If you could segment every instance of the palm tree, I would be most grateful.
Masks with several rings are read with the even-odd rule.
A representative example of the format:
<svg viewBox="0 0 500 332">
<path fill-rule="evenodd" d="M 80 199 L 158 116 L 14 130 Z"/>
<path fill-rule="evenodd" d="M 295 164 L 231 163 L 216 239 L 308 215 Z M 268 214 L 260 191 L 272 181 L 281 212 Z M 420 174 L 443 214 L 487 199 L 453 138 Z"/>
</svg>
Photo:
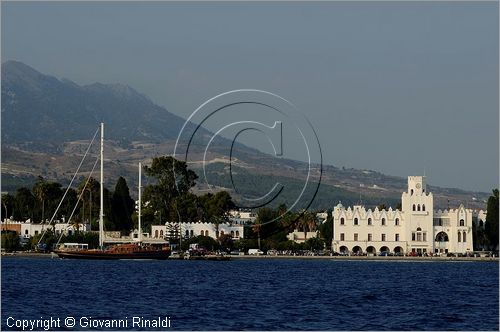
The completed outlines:
<svg viewBox="0 0 500 332">
<path fill-rule="evenodd" d="M 47 186 L 47 182 L 42 178 L 44 177 L 39 176 L 36 183 L 33 188 L 33 191 L 36 197 L 42 204 L 42 222 L 45 220 L 44 215 L 45 200 L 47 193 L 48 188 Z"/>
</svg>

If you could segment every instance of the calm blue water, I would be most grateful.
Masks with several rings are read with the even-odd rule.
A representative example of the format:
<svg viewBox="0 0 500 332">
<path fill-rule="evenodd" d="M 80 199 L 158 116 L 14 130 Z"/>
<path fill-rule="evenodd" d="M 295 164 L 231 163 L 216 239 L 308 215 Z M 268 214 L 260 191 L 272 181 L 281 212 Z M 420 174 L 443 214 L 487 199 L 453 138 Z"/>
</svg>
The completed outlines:
<svg viewBox="0 0 500 332">
<path fill-rule="evenodd" d="M 499 324 L 499 278 L 497 262 L 389 262 L 367 261 L 301 260 L 235 260 L 227 262 L 183 261 L 88 261 L 30 258 L 2 258 L 2 329 L 7 329 L 6 320 L 9 316 L 19 319 L 32 319 L 65 316 L 121 319 L 134 316 L 153 317 L 170 317 L 171 329 L 184 330 L 387 330 L 498 330 Z"/>
</svg>

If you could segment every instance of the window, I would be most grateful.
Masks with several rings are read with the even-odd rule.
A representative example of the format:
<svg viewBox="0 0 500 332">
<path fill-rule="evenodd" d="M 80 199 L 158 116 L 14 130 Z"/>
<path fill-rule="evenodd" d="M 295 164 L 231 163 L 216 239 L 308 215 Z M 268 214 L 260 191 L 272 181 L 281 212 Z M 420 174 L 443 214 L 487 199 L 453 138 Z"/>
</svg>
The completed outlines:
<svg viewBox="0 0 500 332">
<path fill-rule="evenodd" d="M 381 234 L 381 241 L 386 241 L 386 234 Z"/>
<path fill-rule="evenodd" d="M 354 218 L 354 225 L 358 225 L 359 224 L 358 219 L 359 218 Z"/>
<path fill-rule="evenodd" d="M 439 218 L 438 223 L 439 226 L 443 226 L 443 223 L 441 218 Z"/>
<path fill-rule="evenodd" d="M 463 242 L 466 242 L 466 232 L 463 232 L 463 239 L 462 237 Z"/>
<path fill-rule="evenodd" d="M 186 230 L 185 233 L 185 237 L 189 237 L 189 230 Z"/>
<path fill-rule="evenodd" d="M 421 242 L 422 240 L 422 233 L 418 232 L 417 233 L 417 242 Z"/>
<path fill-rule="evenodd" d="M 202 236 L 204 236 L 204 232 L 202 229 L 200 232 L 201 237 Z"/>
<path fill-rule="evenodd" d="M 368 225 L 372 225 L 372 219 L 370 218 L 369 217 L 367 223 L 368 221 Z"/>
<path fill-rule="evenodd" d="M 399 218 L 396 218 L 395 221 L 395 225 L 398 226 L 399 226 Z"/>
<path fill-rule="evenodd" d="M 160 230 L 160 237 L 163 237 L 163 230 Z"/>
<path fill-rule="evenodd" d="M 35 235 L 38 235 L 39 232 L 37 231 L 35 231 Z"/>
<path fill-rule="evenodd" d="M 384 218 L 382 218 L 381 222 L 382 226 L 385 226 L 386 224 L 386 219 Z"/>
<path fill-rule="evenodd" d="M 190 237 L 193 237 L 194 235 L 194 231 L 192 230 L 190 230 Z"/>
<path fill-rule="evenodd" d="M 423 237 L 423 241 L 426 242 L 426 235 L 425 231 L 422 235 Z"/>
<path fill-rule="evenodd" d="M 231 237 L 234 237 L 235 233 L 234 235 L 234 231 L 231 231 Z"/>
<path fill-rule="evenodd" d="M 399 234 L 395 234 L 395 241 L 399 241 Z"/>
<path fill-rule="evenodd" d="M 358 233 L 354 233 L 354 241 L 358 241 Z"/>
<path fill-rule="evenodd" d="M 465 225 L 464 219 L 460 219 L 460 224 L 458 225 L 462 226 L 466 226 Z"/>
<path fill-rule="evenodd" d="M 414 194 L 414 190 L 412 188 L 410 194 L 413 195 Z"/>
<path fill-rule="evenodd" d="M 236 237 L 238 237 L 239 239 L 240 234 L 239 236 L 239 231 L 236 231 Z"/>
<path fill-rule="evenodd" d="M 340 235 L 340 241 L 344 241 L 345 239 L 345 235 L 346 234 L 342 233 Z"/>
<path fill-rule="evenodd" d="M 413 209 L 412 207 L 413 211 L 416 211 L 416 206 L 417 205 L 413 204 Z"/>
<path fill-rule="evenodd" d="M 417 211 L 421 211 L 421 208 L 419 203 L 417 206 Z"/>
<path fill-rule="evenodd" d="M 425 204 L 423 204 L 422 207 L 422 211 L 425 211 Z"/>
<path fill-rule="evenodd" d="M 220 231 L 216 231 L 216 238 L 219 238 L 220 233 L 218 232 Z"/>
<path fill-rule="evenodd" d="M 420 227 L 418 227 L 417 229 L 417 233 L 419 231 L 422 231 Z"/>
<path fill-rule="evenodd" d="M 416 239 L 416 237 L 415 232 L 412 232 L 412 241 L 415 241 Z"/>
<path fill-rule="evenodd" d="M 27 234 L 29 233 L 27 229 L 25 231 L 25 235 L 29 235 Z"/>
<path fill-rule="evenodd" d="M 458 242 L 461 242 L 461 232 L 458 232 Z"/>
<path fill-rule="evenodd" d="M 368 241 L 372 241 L 372 234 L 368 234 Z"/>
<path fill-rule="evenodd" d="M 222 229 L 220 232 L 221 237 L 222 236 L 224 236 L 224 232 Z M 206 231 L 207 235 L 208 237 L 208 231 Z"/>
<path fill-rule="evenodd" d="M 340 224 L 343 225 L 345 224 L 345 219 L 343 218 L 340 219 Z"/>
</svg>

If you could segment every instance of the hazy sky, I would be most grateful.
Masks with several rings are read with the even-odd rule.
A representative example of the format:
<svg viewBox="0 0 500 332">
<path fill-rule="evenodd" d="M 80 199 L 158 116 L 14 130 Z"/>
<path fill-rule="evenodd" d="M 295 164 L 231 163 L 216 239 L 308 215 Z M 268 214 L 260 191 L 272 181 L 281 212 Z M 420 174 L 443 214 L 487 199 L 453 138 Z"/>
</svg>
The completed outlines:
<svg viewBox="0 0 500 332">
<path fill-rule="evenodd" d="M 428 2 L 401 2 L 357 3 L 330 2 L 308 3 L 192 3 L 153 2 L 149 3 L 76 3 L 64 2 L 44 3 L 8 2 L 2 1 L 2 61 L 12 59 L 21 61 L 44 73 L 68 78 L 80 84 L 121 82 L 130 85 L 170 111 L 186 118 L 204 101 L 222 92 L 240 88 L 254 88 L 274 92 L 291 101 L 306 115 L 318 134 L 325 163 L 348 167 L 377 170 L 392 175 L 406 176 L 426 173 L 429 184 L 490 192 L 499 182 L 498 53 L 498 3 Z"/>
</svg>

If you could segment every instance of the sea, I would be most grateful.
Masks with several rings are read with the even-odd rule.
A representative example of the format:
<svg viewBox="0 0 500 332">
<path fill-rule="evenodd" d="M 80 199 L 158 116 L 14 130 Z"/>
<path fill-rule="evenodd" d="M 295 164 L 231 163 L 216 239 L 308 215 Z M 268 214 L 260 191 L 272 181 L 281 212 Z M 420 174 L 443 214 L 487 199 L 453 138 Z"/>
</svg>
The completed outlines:
<svg viewBox="0 0 500 332">
<path fill-rule="evenodd" d="M 499 262 L 443 261 L 354 261 L 323 259 L 236 259 L 229 261 L 188 261 L 178 260 L 156 261 L 112 261 L 70 260 L 30 257 L 1 257 L 1 330 L 8 330 L 67 330 L 351 330 L 499 330 Z"/>
</svg>

